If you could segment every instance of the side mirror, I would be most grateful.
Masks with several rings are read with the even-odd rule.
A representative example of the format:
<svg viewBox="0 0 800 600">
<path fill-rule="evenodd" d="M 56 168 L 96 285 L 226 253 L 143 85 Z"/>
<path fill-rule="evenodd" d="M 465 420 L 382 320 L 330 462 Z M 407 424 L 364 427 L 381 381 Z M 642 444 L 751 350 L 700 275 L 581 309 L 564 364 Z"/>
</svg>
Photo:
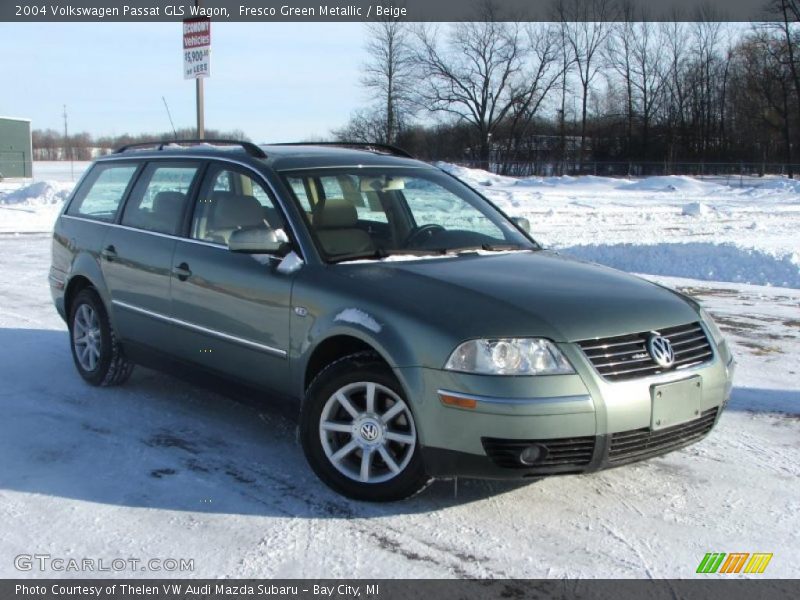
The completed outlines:
<svg viewBox="0 0 800 600">
<path fill-rule="evenodd" d="M 530 234 L 530 223 L 528 219 L 524 217 L 512 217 L 511 220 L 521 229 L 526 233 Z"/>
<path fill-rule="evenodd" d="M 255 228 L 247 228 L 236 230 L 231 233 L 228 242 L 228 249 L 232 252 L 255 254 L 282 254 L 288 245 L 288 240 L 283 230 L 276 230 L 264 227 L 259 227 Z"/>
</svg>

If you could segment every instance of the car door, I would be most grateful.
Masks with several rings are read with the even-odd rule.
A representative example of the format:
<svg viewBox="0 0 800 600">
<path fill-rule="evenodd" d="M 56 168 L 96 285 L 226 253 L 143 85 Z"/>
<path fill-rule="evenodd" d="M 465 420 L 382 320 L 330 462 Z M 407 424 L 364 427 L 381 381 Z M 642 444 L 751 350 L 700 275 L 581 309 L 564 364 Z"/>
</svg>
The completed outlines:
<svg viewBox="0 0 800 600">
<path fill-rule="evenodd" d="M 221 373 L 281 392 L 289 392 L 290 386 L 287 358 L 289 346 L 289 316 L 294 275 L 278 272 L 279 259 L 275 257 L 235 253 L 228 250 L 227 243 L 232 232 L 240 228 L 267 227 L 288 231 L 284 217 L 272 194 L 258 174 L 232 163 L 214 162 L 209 165 L 198 195 L 187 237 L 177 241 L 172 262 L 172 284 L 171 293 L 173 314 L 185 324 L 178 333 L 182 357 Z"/>
<path fill-rule="evenodd" d="M 170 320 L 170 294 L 172 258 L 178 233 L 181 229 L 192 192 L 199 179 L 201 161 L 166 160 L 150 162 L 146 165 L 125 204 L 119 223 L 110 229 L 104 240 L 101 255 L 102 269 L 111 295 L 117 331 L 126 342 L 133 342 L 169 351 L 173 325 Z"/>
</svg>

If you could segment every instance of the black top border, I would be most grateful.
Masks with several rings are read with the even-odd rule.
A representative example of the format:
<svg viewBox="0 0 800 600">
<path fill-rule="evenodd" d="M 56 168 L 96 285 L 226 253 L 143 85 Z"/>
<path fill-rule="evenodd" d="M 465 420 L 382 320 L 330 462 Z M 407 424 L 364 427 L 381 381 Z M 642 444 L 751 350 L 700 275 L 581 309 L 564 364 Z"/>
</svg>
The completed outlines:
<svg viewBox="0 0 800 600">
<path fill-rule="evenodd" d="M 782 20 L 780 5 L 792 0 L 703 0 L 591 0 L 281 0 L 201 0 L 199 9 L 193 0 L 0 0 L 0 22 L 168 22 L 206 15 L 216 22 L 362 22 L 397 19 L 412 22 L 505 21 L 528 22 L 559 21 L 559 5 L 563 6 L 566 21 L 672 21 L 761 22 Z M 628 10 L 621 9 L 627 3 Z"/>
</svg>

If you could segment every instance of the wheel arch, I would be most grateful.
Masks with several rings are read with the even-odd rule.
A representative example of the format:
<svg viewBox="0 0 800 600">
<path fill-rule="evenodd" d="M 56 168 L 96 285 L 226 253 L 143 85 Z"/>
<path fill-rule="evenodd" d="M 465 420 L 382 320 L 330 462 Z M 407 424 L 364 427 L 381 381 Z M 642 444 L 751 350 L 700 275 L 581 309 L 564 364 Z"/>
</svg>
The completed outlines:
<svg viewBox="0 0 800 600">
<path fill-rule="evenodd" d="M 72 307 L 72 303 L 77 294 L 84 289 L 89 288 L 97 290 L 97 288 L 91 280 L 84 275 L 76 275 L 71 277 L 65 288 L 64 297 L 64 308 L 68 319 L 70 315 Z"/>
<path fill-rule="evenodd" d="M 371 340 L 367 340 L 353 332 L 339 332 L 319 340 L 307 353 L 307 358 L 303 361 L 302 376 L 302 389 L 303 395 L 315 378 L 330 364 L 347 356 L 359 353 L 372 353 L 388 366 L 393 367 L 392 362 L 378 346 Z"/>
<path fill-rule="evenodd" d="M 76 256 L 71 266 L 69 275 L 64 290 L 64 308 L 67 321 L 70 315 L 71 305 L 75 295 L 89 286 L 95 290 L 102 301 L 112 325 L 114 324 L 114 316 L 111 304 L 110 294 L 105 283 L 105 279 L 97 259 L 88 253 L 84 252 Z"/>
</svg>

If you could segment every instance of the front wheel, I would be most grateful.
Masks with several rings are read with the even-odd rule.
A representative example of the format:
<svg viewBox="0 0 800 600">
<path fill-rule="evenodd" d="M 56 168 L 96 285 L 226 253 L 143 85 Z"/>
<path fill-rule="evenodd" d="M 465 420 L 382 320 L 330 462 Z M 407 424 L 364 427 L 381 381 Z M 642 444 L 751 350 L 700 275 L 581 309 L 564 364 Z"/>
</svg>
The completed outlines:
<svg viewBox="0 0 800 600">
<path fill-rule="evenodd" d="M 325 368 L 309 387 L 301 415 L 301 439 L 306 456 L 312 468 L 322 481 L 338 492 L 354 499 L 372 501 L 390 501 L 404 499 L 423 489 L 429 480 L 425 473 L 420 453 L 417 431 L 412 410 L 390 368 L 371 353 L 360 353 L 340 360 Z"/>
</svg>

